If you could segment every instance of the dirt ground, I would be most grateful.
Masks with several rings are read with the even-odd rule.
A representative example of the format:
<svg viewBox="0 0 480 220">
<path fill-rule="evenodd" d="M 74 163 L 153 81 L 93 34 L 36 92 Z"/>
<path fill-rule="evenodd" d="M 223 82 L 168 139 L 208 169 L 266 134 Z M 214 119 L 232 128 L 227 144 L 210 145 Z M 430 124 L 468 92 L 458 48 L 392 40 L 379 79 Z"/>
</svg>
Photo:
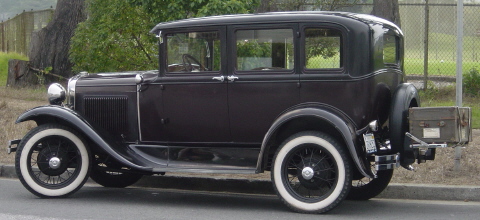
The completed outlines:
<svg viewBox="0 0 480 220">
<path fill-rule="evenodd" d="M 414 164 L 415 171 L 411 171 L 401 168 L 395 170 L 392 182 L 397 183 L 437 184 L 452 185 L 473 185 L 480 186 L 480 130 L 473 130 L 473 141 L 462 149 L 462 156 L 460 160 L 460 170 L 454 170 L 454 161 L 455 149 L 451 148 L 437 149 L 436 158 L 434 161 L 428 161 L 423 164 Z M 34 107 L 47 104 L 45 91 L 36 92 L 8 89 L 0 86 L 0 164 L 14 164 L 14 154 L 6 154 L 7 141 L 23 137 L 29 130 L 36 126 L 34 122 L 15 124 L 16 118 L 23 112 Z M 215 175 L 221 178 L 237 178 L 260 179 L 265 179 L 269 178 L 269 173 L 255 175 Z"/>
</svg>

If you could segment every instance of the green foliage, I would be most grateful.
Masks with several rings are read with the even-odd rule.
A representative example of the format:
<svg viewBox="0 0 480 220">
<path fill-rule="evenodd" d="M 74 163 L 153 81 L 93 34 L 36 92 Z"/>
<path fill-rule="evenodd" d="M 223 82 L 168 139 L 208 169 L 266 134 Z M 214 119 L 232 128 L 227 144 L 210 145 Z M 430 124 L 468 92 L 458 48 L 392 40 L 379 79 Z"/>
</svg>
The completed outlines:
<svg viewBox="0 0 480 220">
<path fill-rule="evenodd" d="M 326 29 L 315 29 L 307 29 L 306 32 L 305 48 L 306 58 L 307 67 L 312 68 L 328 68 L 326 67 L 338 68 L 339 65 L 341 34 L 340 32 Z"/>
<path fill-rule="evenodd" d="M 71 42 L 70 59 L 75 65 L 73 69 L 75 71 L 99 72 L 112 71 L 140 70 L 155 69 L 158 62 L 155 56 L 157 50 L 155 44 L 155 37 L 147 32 L 153 27 L 149 20 L 149 15 L 139 6 L 133 6 L 127 2 L 122 0 L 113 0 L 109 1 L 97 0 L 87 0 L 87 9 L 90 17 L 84 22 L 80 23 L 76 30 Z"/>
<path fill-rule="evenodd" d="M 463 77 L 463 81 L 464 93 L 469 95 L 476 96 L 480 96 L 480 74 L 479 70 L 475 67 L 474 67 L 467 72 L 469 73 L 464 74 Z"/>
<path fill-rule="evenodd" d="M 437 102 L 452 100 L 455 98 L 456 88 L 455 84 L 447 86 L 441 87 L 436 86 L 434 82 L 432 81 L 427 81 L 427 89 L 423 89 L 419 91 L 420 96 L 422 105 L 427 104 L 428 106 L 433 105 Z"/>
<path fill-rule="evenodd" d="M 259 11 L 265 12 L 266 11 L 299 11 L 306 10 L 329 11 L 334 11 L 342 8 L 356 5 L 360 0 L 284 0 L 280 1 L 276 0 L 261 0 L 261 5 Z M 371 4 L 372 1 L 373 0 L 369 0 Z"/>
<path fill-rule="evenodd" d="M 224 14 L 245 13 L 252 12 L 258 0 L 197 0 L 187 1 L 165 0 L 113 0 L 109 1 L 99 0 L 87 0 L 87 9 L 89 16 L 85 22 L 79 24 L 72 39 L 70 60 L 75 64 L 73 71 L 80 71 L 96 72 L 115 71 L 157 69 L 157 48 L 155 36 L 148 33 L 157 23 L 185 18 Z"/>
<path fill-rule="evenodd" d="M 263 42 L 263 43 L 259 42 L 256 40 L 252 40 L 248 41 L 243 41 L 237 42 L 237 57 L 270 57 L 272 52 L 271 43 L 267 42 Z"/>
<path fill-rule="evenodd" d="M 0 86 L 2 86 L 6 85 L 8 74 L 8 62 L 10 59 L 27 60 L 29 59 L 25 56 L 20 54 L 14 53 L 6 53 L 0 52 Z"/>
<path fill-rule="evenodd" d="M 166 0 L 127 0 L 133 5 L 142 6 L 147 13 L 150 14 L 153 22 L 168 21 L 196 17 L 231 14 L 246 13 L 252 13 L 259 3 L 259 0 L 192 0 L 188 1 Z"/>
</svg>

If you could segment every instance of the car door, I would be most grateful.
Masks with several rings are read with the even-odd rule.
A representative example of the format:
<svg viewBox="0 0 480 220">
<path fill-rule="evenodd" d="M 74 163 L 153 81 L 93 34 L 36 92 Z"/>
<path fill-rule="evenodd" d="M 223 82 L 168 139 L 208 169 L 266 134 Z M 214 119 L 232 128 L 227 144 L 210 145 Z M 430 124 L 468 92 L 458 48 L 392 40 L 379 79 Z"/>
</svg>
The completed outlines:
<svg viewBox="0 0 480 220">
<path fill-rule="evenodd" d="M 264 136 L 274 121 L 281 113 L 299 102 L 299 78 L 295 64 L 298 57 L 295 50 L 298 33 L 296 24 L 270 25 L 241 25 L 229 27 L 229 49 L 230 56 L 229 61 L 231 63 L 227 78 L 228 82 L 228 97 L 231 134 L 233 143 L 240 143 L 258 145 L 262 142 Z"/>
<path fill-rule="evenodd" d="M 165 67 L 161 78 L 164 119 L 163 121 L 170 145 L 184 144 L 204 144 L 226 142 L 230 141 L 228 114 L 227 85 L 223 78 L 222 53 L 224 34 L 223 27 L 204 29 L 199 30 L 191 29 L 176 32 L 166 32 L 164 45 Z"/>
</svg>

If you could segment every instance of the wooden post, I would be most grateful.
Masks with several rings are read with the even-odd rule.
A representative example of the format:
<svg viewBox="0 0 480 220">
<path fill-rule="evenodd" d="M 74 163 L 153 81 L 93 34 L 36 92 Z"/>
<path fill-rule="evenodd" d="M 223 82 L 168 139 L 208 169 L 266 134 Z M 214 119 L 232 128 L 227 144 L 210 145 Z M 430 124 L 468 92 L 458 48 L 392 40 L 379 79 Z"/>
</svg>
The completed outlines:
<svg viewBox="0 0 480 220">
<path fill-rule="evenodd" d="M 4 24 L 3 20 L 0 24 L 0 28 L 1 36 L 0 35 L 1 40 L 0 45 L 1 45 L 1 49 L 0 51 L 4 52 L 5 50 L 6 52 L 5 45 L 5 31 Z"/>
</svg>

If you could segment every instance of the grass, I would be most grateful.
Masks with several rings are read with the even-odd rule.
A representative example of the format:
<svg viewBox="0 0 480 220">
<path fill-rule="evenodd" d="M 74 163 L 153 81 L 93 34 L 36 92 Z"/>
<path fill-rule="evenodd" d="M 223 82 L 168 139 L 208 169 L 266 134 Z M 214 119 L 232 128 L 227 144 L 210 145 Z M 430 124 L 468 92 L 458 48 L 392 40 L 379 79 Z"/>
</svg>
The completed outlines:
<svg viewBox="0 0 480 220">
<path fill-rule="evenodd" d="M 19 115 L 25 111 L 34 107 L 47 104 L 46 93 L 46 89 L 42 87 L 37 89 L 31 88 L 25 88 L 17 89 L 0 85 L 0 127 L 2 128 L 0 132 L 0 154 L 0 164 L 13 164 L 14 155 L 7 155 L 5 149 L 7 141 L 23 137 L 27 132 L 36 126 L 34 122 L 30 121 L 25 123 L 15 124 L 15 121 Z"/>
<path fill-rule="evenodd" d="M 440 60 L 429 60 L 428 65 L 428 71 L 429 75 L 446 76 L 456 77 L 456 61 Z M 424 63 L 423 59 L 406 58 L 404 65 L 406 75 L 410 74 L 423 75 L 424 69 Z M 468 62 L 464 61 L 462 64 L 463 71 L 464 73 L 468 71 L 474 67 L 478 67 L 480 65 L 479 62 Z"/>
<path fill-rule="evenodd" d="M 8 61 L 11 59 L 27 60 L 29 59 L 25 56 L 20 54 L 14 53 L 6 53 L 0 52 L 0 85 L 2 86 L 6 85 L 8 74 Z"/>
<path fill-rule="evenodd" d="M 456 76 L 456 35 L 452 35 L 439 33 L 429 33 L 429 49 L 428 47 L 429 57 L 428 68 L 429 75 L 433 75 Z M 406 36 L 405 55 L 405 60 L 404 65 L 406 74 L 423 74 L 424 59 L 423 48 L 423 41 L 408 42 L 408 35 Z M 462 64 L 464 72 L 476 66 L 479 66 L 480 60 L 480 38 L 476 36 L 464 36 L 463 41 L 463 59 Z"/>
</svg>

